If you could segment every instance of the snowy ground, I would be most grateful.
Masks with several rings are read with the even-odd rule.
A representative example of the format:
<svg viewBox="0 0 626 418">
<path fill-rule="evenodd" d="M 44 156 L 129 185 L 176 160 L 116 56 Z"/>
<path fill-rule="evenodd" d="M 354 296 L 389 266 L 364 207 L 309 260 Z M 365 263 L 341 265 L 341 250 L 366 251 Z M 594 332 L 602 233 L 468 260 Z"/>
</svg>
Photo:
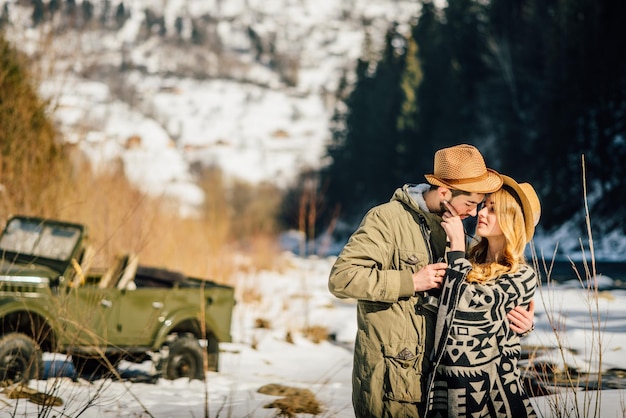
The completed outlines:
<svg viewBox="0 0 626 418">
<path fill-rule="evenodd" d="M 198 206 L 204 198 L 189 169 L 194 162 L 219 165 L 226 171 L 251 182 L 272 178 L 288 183 L 303 166 L 321 164 L 325 143 L 328 139 L 330 110 L 317 89 L 334 86 L 340 62 L 354 61 L 361 50 L 362 29 L 341 29 L 341 35 L 331 36 L 320 29 L 324 22 L 341 27 L 326 15 L 312 12 L 308 23 L 317 30 L 302 47 L 311 53 L 302 68 L 301 81 L 309 95 L 301 89 L 279 89 L 218 79 L 200 82 L 185 78 L 164 80 L 152 75 L 131 74 L 126 81 L 135 89 L 142 102 L 134 108 L 117 99 L 105 83 L 77 78 L 72 72 L 63 72 L 47 79 L 41 86 L 42 95 L 57 104 L 55 117 L 66 135 L 66 141 L 76 144 L 96 167 L 106 167 L 120 157 L 127 176 L 147 193 L 179 196 L 182 210 Z M 33 387 L 62 397 L 64 405 L 47 411 L 26 400 L 13 400 L 0 393 L 0 416 L 117 417 L 272 417 L 277 411 L 263 406 L 276 398 L 256 392 L 264 385 L 274 383 L 310 389 L 324 406 L 323 417 L 352 417 L 351 390 L 352 343 L 356 332 L 355 303 L 332 298 L 326 285 L 332 259 L 292 259 L 293 268 L 281 274 L 266 272 L 238 277 L 237 289 L 240 298 L 233 315 L 233 343 L 223 344 L 219 373 L 208 373 L 206 383 L 183 380 L 175 381 L 159 380 L 156 384 L 103 381 L 90 382 L 57 377 L 32 383 Z M 554 322 L 566 331 L 563 343 L 577 352 L 561 360 L 557 353 L 548 354 L 552 363 L 568 365 L 587 372 L 626 368 L 626 311 L 626 292 L 616 289 L 590 300 L 576 283 L 543 288 L 537 295 L 536 330 L 526 339 L 528 344 L 555 347 Z M 625 393 L 621 390 L 602 391 L 601 411 L 584 411 L 585 405 L 594 405 L 579 392 L 582 413 L 568 416 L 624 416 Z M 313 343 L 298 332 L 306 326 L 326 326 L 336 342 Z M 622 236 L 606 237 L 596 243 L 609 249 L 605 256 L 623 256 L 626 242 Z M 395 11 L 396 16 L 411 15 L 371 0 L 368 14 L 377 16 Z M 540 416 L 553 416 L 550 407 L 559 397 L 534 399 Z M 315 12 L 332 9 L 338 2 L 304 1 Z M 260 295 L 256 302 L 244 302 L 243 291 L 252 289 Z M 577 240 L 565 240 L 573 244 L 560 247 L 568 255 L 577 250 Z M 548 256 L 555 240 L 563 240 L 564 236 L 553 236 L 544 243 Z M 322 44 L 333 45 L 333 60 L 322 54 Z M 224 13 L 232 13 L 233 6 L 251 2 L 225 2 Z M 272 328 L 255 328 L 256 319 L 268 320 Z M 28 36 L 32 31 L 16 27 L 15 33 Z M 47 356 L 48 364 L 56 366 L 60 359 Z M 604 285 L 611 283 L 610 277 L 599 277 Z M 566 239 L 571 226 L 565 225 L 562 230 Z M 299 10 L 295 22 L 303 22 Z M 600 365 L 598 351 L 603 354 Z"/>
<path fill-rule="evenodd" d="M 106 380 L 87 381 L 58 378 L 31 382 L 31 386 L 56 395 L 64 399 L 64 405 L 47 411 L 24 399 L 16 401 L 0 394 L 0 416 L 56 416 L 109 417 L 273 417 L 278 410 L 263 407 L 278 397 L 258 393 L 258 389 L 267 384 L 277 384 L 309 389 L 322 404 L 321 417 L 352 417 L 351 392 L 352 342 L 356 332 L 355 303 L 334 298 L 327 290 L 327 277 L 334 258 L 310 259 L 290 257 L 291 268 L 282 273 L 268 272 L 240 276 L 237 285 L 238 303 L 234 312 L 232 332 L 234 342 L 221 345 L 220 373 L 208 372 L 206 382 L 182 380 L 170 381 L 162 379 L 154 383 L 135 383 Z M 557 346 L 550 319 L 555 314 L 565 330 L 563 343 L 578 354 L 570 353 L 566 359 L 568 366 L 589 372 L 598 371 L 599 365 L 597 351 L 601 340 L 602 360 L 601 370 L 625 369 L 626 327 L 626 291 L 614 290 L 590 299 L 587 291 L 570 284 L 543 286 L 537 296 L 536 320 L 537 328 L 526 340 L 527 344 L 553 347 Z M 599 412 L 595 413 L 595 404 L 588 399 L 597 392 L 569 392 L 569 406 L 559 406 L 572 411 L 569 416 L 623 417 L 626 391 L 615 389 L 602 391 Z M 337 341 L 314 343 L 299 332 L 307 326 L 325 326 Z M 543 417 L 555 416 L 550 406 L 567 400 L 564 394 L 533 399 L 539 413 Z M 564 364 L 556 352 L 547 354 L 553 364 Z M 255 328 L 256 319 L 262 319 L 271 325 L 267 328 Z M 243 298 L 243 292 L 257 292 L 257 298 Z M 581 404 L 577 414 L 573 407 L 575 397 Z M 141 365 L 135 372 L 147 369 L 146 365 Z M 599 313 L 600 328 L 594 312 Z M 612 279 L 603 277 L 605 283 Z"/>
</svg>

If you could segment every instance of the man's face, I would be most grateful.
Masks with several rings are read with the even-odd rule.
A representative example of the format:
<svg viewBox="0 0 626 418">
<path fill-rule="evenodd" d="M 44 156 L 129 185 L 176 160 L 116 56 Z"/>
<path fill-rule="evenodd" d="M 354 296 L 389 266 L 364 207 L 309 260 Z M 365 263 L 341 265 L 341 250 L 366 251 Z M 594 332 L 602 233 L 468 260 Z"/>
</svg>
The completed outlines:
<svg viewBox="0 0 626 418">
<path fill-rule="evenodd" d="M 461 219 L 465 219 L 470 216 L 474 217 L 477 215 L 478 207 L 483 201 L 485 197 L 485 194 L 475 193 L 469 195 L 463 194 L 452 197 L 449 202 Z M 442 214 L 446 211 L 445 205 L 441 202 Z"/>
</svg>

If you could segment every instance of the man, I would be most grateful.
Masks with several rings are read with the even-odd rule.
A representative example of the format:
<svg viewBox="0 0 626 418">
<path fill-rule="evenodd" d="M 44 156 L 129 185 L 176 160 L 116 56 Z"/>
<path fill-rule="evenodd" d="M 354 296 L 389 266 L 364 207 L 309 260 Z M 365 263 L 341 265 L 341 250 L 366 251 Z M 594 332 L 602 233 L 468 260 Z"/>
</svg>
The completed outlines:
<svg viewBox="0 0 626 418">
<path fill-rule="evenodd" d="M 429 184 L 406 185 L 396 190 L 390 202 L 374 207 L 366 214 L 359 227 L 350 238 L 332 268 L 329 279 L 329 289 L 336 297 L 358 299 L 357 318 L 358 327 L 354 352 L 352 401 L 356 417 L 389 418 L 409 417 L 418 418 L 424 415 L 427 378 L 430 368 L 429 357 L 433 348 L 436 307 L 431 303 L 442 282 L 447 264 L 443 261 L 446 254 L 446 234 L 441 225 L 443 214 L 448 203 L 462 219 L 477 215 L 477 208 L 488 194 L 502 187 L 502 177 L 495 171 L 487 168 L 479 151 L 471 145 L 459 145 L 436 151 L 433 173 L 425 175 Z M 518 307 L 508 317 L 514 332 L 523 332 L 531 329 L 533 311 Z"/>
</svg>

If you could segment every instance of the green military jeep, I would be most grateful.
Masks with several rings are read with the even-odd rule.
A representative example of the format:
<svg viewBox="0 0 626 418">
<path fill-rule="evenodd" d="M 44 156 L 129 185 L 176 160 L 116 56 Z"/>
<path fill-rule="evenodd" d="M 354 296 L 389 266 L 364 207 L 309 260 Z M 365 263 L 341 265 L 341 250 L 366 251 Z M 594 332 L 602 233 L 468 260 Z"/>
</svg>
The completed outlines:
<svg viewBox="0 0 626 418">
<path fill-rule="evenodd" d="M 141 362 L 152 359 L 160 376 L 170 379 L 184 377 L 203 380 L 206 370 L 218 371 L 219 342 L 231 342 L 230 328 L 234 297 L 234 288 L 210 281 L 188 277 L 178 272 L 138 265 L 137 256 L 130 254 L 118 258 L 110 268 L 104 271 L 96 271 L 90 267 L 92 252 L 86 242 L 86 227 L 80 224 L 33 217 L 15 216 L 8 221 L 0 237 L 0 381 L 22 382 L 43 377 L 42 352 L 69 354 L 77 371 L 87 372 L 106 369 L 113 373 L 117 364 L 122 360 Z"/>
</svg>

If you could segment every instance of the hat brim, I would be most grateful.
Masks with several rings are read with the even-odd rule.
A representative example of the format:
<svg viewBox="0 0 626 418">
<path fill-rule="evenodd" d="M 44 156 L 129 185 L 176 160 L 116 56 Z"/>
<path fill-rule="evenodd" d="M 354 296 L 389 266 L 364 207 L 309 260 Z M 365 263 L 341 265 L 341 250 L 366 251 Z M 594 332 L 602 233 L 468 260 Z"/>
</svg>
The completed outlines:
<svg viewBox="0 0 626 418">
<path fill-rule="evenodd" d="M 483 194 L 495 192 L 501 188 L 504 183 L 500 174 L 494 170 L 487 168 L 487 176 L 476 181 L 466 180 L 453 182 L 444 180 L 435 176 L 434 174 L 425 174 L 425 177 L 430 184 L 440 186 L 472 193 L 479 193 Z"/>
<path fill-rule="evenodd" d="M 534 234 L 535 228 L 535 223 L 533 211 L 533 207 L 526 193 L 515 180 L 510 177 L 503 175 L 501 175 L 503 182 L 503 188 L 506 187 L 510 188 L 517 196 L 521 202 L 526 234 L 526 241 L 530 242 Z"/>
</svg>

